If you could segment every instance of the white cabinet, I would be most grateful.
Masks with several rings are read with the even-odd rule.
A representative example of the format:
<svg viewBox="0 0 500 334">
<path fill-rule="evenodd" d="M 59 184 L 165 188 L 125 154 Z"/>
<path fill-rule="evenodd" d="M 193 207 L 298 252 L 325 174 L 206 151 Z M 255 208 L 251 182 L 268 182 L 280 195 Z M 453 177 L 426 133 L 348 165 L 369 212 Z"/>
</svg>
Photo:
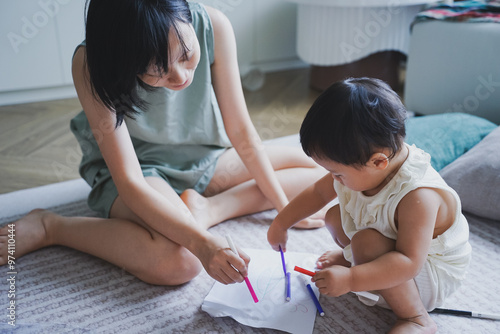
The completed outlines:
<svg viewBox="0 0 500 334">
<path fill-rule="evenodd" d="M 46 99 L 39 93 L 43 90 L 48 98 L 67 97 L 60 94 L 73 94 L 71 71 L 71 58 L 76 45 L 84 39 L 84 6 L 85 0 L 24 0 L 22 1 L 1 1 L 0 9 L 0 105 L 33 101 L 40 99 Z M 59 91 L 50 93 L 51 88 Z"/>
<path fill-rule="evenodd" d="M 61 13 L 56 22 L 58 25 L 58 34 L 63 73 L 63 80 L 65 84 L 73 84 L 71 69 L 72 58 L 77 45 L 83 41 L 85 37 L 85 33 L 84 29 L 85 25 L 84 15 L 85 0 L 66 0 L 67 4 L 61 7 Z"/>
<path fill-rule="evenodd" d="M 286 1 L 274 0 L 257 0 L 255 3 L 254 18 L 255 42 L 256 53 L 254 61 L 267 63 L 276 62 L 282 62 L 297 59 L 296 44 L 296 34 L 297 6 Z"/>
<path fill-rule="evenodd" d="M 42 11 L 37 2 L 33 1 L 24 1 L 21 7 L 18 2 L 5 1 L 0 4 L 0 12 L 1 32 L 0 47 L 2 51 L 0 57 L 0 69 L 2 76 L 0 83 L 0 91 L 50 86 L 51 85 L 60 84 L 62 76 L 60 64 L 60 56 L 56 51 L 58 46 L 55 21 Z"/>
<path fill-rule="evenodd" d="M 70 97 L 76 96 L 71 77 L 71 60 L 75 48 L 84 38 L 84 10 L 85 0 L 20 0 L 16 1 L 0 1 L 0 105 L 29 102 Z M 227 15 L 233 26 L 236 36 L 240 69 L 242 76 L 253 70 L 265 72 L 303 66 L 306 66 L 297 56 L 295 47 L 296 33 L 296 4 L 283 0 L 199 0 L 198 2 L 217 8 Z"/>
</svg>

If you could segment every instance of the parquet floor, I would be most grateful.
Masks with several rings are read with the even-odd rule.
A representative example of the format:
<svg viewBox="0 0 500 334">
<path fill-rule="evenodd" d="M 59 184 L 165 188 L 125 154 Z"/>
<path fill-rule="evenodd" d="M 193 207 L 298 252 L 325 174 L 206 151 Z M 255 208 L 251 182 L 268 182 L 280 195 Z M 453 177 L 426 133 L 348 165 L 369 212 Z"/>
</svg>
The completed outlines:
<svg viewBox="0 0 500 334">
<path fill-rule="evenodd" d="M 79 178 L 78 167 L 82 152 L 69 128 L 69 121 L 82 109 L 77 98 L 61 100 L 8 106 L 0 106 L 0 194 L 18 190 Z M 308 69 L 300 69 L 266 74 L 265 85 L 257 92 L 244 92 L 250 115 L 263 140 L 297 133 L 305 114 L 319 93 L 308 87 Z"/>
</svg>

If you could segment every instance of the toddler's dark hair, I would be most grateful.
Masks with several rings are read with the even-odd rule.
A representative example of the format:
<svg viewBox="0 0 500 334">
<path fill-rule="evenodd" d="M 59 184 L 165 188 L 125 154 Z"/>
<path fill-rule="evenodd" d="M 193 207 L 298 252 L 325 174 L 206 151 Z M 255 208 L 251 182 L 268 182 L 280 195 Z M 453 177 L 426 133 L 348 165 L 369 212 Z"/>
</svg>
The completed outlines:
<svg viewBox="0 0 500 334">
<path fill-rule="evenodd" d="M 192 18 L 187 0 L 91 0 L 87 0 L 86 6 L 88 10 L 86 17 L 86 62 L 88 67 L 92 89 L 94 96 L 117 115 L 117 127 L 121 124 L 125 116 L 132 117 L 137 112 L 134 107 L 144 108 L 148 106 L 137 93 L 137 84 L 148 90 L 153 88 L 143 83 L 137 76 L 146 73 L 150 65 L 160 72 L 167 73 L 169 62 L 169 32 L 173 27 L 182 45 L 185 55 L 188 51 L 177 28 L 179 23 L 192 23 Z"/>
<path fill-rule="evenodd" d="M 388 85 L 379 79 L 367 78 L 350 78 L 345 80 L 334 83 L 319 96 L 308 112 L 302 124 L 300 131 L 300 137 L 302 148 L 307 155 L 330 159 L 338 163 L 360 167 L 366 164 L 376 149 L 389 148 L 391 152 L 389 159 L 393 157 L 403 146 L 405 135 L 406 110 L 399 97 Z"/>
</svg>

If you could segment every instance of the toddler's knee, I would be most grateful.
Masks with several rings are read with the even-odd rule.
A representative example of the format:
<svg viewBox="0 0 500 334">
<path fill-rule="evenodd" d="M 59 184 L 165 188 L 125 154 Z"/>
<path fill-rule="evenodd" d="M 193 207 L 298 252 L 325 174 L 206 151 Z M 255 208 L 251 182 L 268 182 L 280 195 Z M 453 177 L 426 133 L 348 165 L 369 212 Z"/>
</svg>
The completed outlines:
<svg viewBox="0 0 500 334">
<path fill-rule="evenodd" d="M 394 250 L 395 246 L 395 241 L 384 236 L 379 232 L 373 229 L 366 229 L 356 233 L 352 238 L 351 243 L 351 248 L 355 264 L 367 263 L 374 260 L 387 252 Z"/>
<path fill-rule="evenodd" d="M 330 232 L 336 244 L 342 248 L 345 248 L 350 242 L 349 238 L 346 236 L 344 231 L 342 227 L 341 217 L 339 205 L 335 205 L 326 212 L 325 219 L 325 224 L 327 228 Z"/>
<path fill-rule="evenodd" d="M 199 260 L 190 252 L 184 248 L 180 248 L 180 250 L 174 254 L 165 254 L 163 259 L 159 259 L 156 267 L 147 269 L 142 275 L 138 275 L 140 279 L 150 284 L 172 286 L 180 285 L 190 281 L 198 275 L 203 268 Z"/>
<path fill-rule="evenodd" d="M 337 227 L 340 223 L 340 210 L 338 205 L 335 205 L 329 209 L 325 215 L 325 224 L 329 227 L 331 227 L 336 229 Z"/>
</svg>

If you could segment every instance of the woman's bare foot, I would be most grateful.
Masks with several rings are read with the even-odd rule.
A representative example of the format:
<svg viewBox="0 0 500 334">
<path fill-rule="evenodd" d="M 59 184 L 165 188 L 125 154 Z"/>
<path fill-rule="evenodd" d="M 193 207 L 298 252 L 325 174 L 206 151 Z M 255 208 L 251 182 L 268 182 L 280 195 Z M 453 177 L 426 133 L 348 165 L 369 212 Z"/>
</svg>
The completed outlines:
<svg viewBox="0 0 500 334">
<path fill-rule="evenodd" d="M 180 196 L 181 199 L 185 204 L 190 211 L 194 218 L 196 222 L 197 222 L 206 229 L 207 229 L 219 223 L 214 217 L 213 208 L 210 204 L 210 200 L 192 189 L 186 189 Z"/>
<path fill-rule="evenodd" d="M 351 265 L 344 257 L 342 250 L 335 250 L 331 251 L 328 251 L 321 255 L 318 259 L 316 263 L 316 267 L 319 269 L 323 269 L 329 267 L 333 265 L 339 265 L 347 267 L 350 267 Z"/>
<path fill-rule="evenodd" d="M 389 332 L 389 334 L 432 334 L 437 332 L 437 325 L 433 320 L 428 313 L 424 313 L 426 314 L 415 317 L 407 319 L 398 319 L 396 323 L 393 327 Z"/>
<path fill-rule="evenodd" d="M 48 236 L 47 229 L 47 225 L 50 218 L 57 216 L 53 213 L 45 210 L 35 209 L 27 215 L 15 222 L 0 228 L 0 265 L 6 264 L 8 259 L 8 255 L 10 255 L 17 259 L 29 253 L 52 244 Z M 9 250 L 15 250 L 15 254 L 8 253 L 9 239 L 12 239 L 12 235 L 15 241 L 15 247 Z"/>
<path fill-rule="evenodd" d="M 320 228 L 325 226 L 325 217 L 328 207 L 326 207 L 307 218 L 299 222 L 293 226 L 294 228 L 301 229 L 311 229 Z"/>
<path fill-rule="evenodd" d="M 319 217 L 321 216 L 313 215 L 299 222 L 293 226 L 294 228 L 301 229 L 313 229 L 320 228 L 325 226 L 325 221 L 323 216 L 323 218 Z"/>
<path fill-rule="evenodd" d="M 202 226 L 207 229 L 218 224 L 226 219 L 228 219 L 233 216 L 224 216 L 222 212 L 217 212 L 218 205 L 214 199 L 216 197 L 205 197 L 192 189 L 186 189 L 180 196 L 181 199 L 185 204 L 197 222 Z M 294 225 L 295 228 L 304 229 L 308 229 L 319 228 L 325 226 L 324 216 L 325 216 L 326 209 L 325 212 L 320 211 L 306 219 Z"/>
</svg>

